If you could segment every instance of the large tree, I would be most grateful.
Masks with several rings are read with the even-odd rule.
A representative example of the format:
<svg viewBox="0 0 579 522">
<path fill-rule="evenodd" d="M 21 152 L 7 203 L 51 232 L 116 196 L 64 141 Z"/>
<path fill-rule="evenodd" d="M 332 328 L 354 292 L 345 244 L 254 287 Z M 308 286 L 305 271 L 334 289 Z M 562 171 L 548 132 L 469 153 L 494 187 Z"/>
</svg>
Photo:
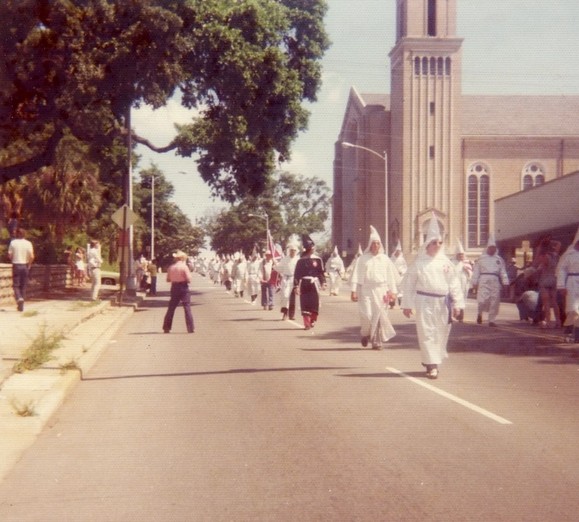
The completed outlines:
<svg viewBox="0 0 579 522">
<path fill-rule="evenodd" d="M 0 182 L 11 180 L 52 164 L 58 143 L 67 132 L 90 146 L 90 153 L 97 158 L 123 137 L 130 108 L 146 104 L 158 109 L 177 93 L 184 107 L 195 109 L 191 123 L 178 127 L 178 136 L 170 144 L 152 144 L 135 135 L 134 139 L 160 152 L 172 150 L 183 156 L 197 155 L 199 171 L 216 196 L 232 201 L 241 196 L 260 194 L 279 160 L 290 158 L 290 146 L 298 132 L 306 128 L 308 115 L 301 102 L 314 101 L 321 81 L 320 60 L 329 43 L 322 24 L 327 7 L 324 0 L 82 0 L 3 0 L 0 6 L 0 149 L 7 151 L 8 161 L 0 161 Z M 27 145 L 27 154 L 22 155 L 22 141 Z"/>
</svg>

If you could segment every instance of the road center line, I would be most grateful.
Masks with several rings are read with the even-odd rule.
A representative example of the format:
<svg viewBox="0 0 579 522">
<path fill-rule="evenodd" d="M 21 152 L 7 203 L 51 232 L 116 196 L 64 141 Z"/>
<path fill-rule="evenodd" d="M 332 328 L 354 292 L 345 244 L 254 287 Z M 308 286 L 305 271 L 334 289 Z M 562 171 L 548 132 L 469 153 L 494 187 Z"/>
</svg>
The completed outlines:
<svg viewBox="0 0 579 522">
<path fill-rule="evenodd" d="M 434 386 L 419 379 L 413 377 L 395 368 L 390 367 L 386 367 L 386 370 L 390 372 L 405 378 L 416 384 L 421 386 L 439 395 L 465 407 L 499 423 L 499 424 L 508 425 L 512 424 L 512 422 L 508 420 L 471 403 L 454 395 L 444 391 Z"/>
</svg>

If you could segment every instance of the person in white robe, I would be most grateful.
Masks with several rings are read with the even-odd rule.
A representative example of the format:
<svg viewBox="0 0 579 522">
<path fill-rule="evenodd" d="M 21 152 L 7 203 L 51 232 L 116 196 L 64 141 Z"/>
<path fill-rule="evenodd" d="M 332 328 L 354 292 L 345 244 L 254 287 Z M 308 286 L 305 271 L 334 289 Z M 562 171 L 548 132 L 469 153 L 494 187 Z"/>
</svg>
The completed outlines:
<svg viewBox="0 0 579 522">
<path fill-rule="evenodd" d="M 295 305 L 294 278 L 295 268 L 299 258 L 298 253 L 300 249 L 299 240 L 296 235 L 291 235 L 286 246 L 286 255 L 279 260 L 274 266 L 275 270 L 281 277 L 281 283 L 280 287 L 282 320 L 288 319 L 295 320 Z"/>
<path fill-rule="evenodd" d="M 241 253 L 236 253 L 234 257 L 235 259 L 232 269 L 232 284 L 234 292 L 234 296 L 243 298 L 244 294 L 244 290 L 246 285 L 247 279 L 247 271 L 248 267 L 246 257 Z"/>
<path fill-rule="evenodd" d="M 464 298 L 456 272 L 450 260 L 443 252 L 443 240 L 438 224 L 437 218 L 433 215 L 430 221 L 426 238 L 414 262 L 410 265 L 402 283 L 403 296 L 401 305 L 405 316 L 410 319 L 414 309 L 416 316 L 417 337 L 420 349 L 422 365 L 426 368 L 426 376 L 431 379 L 436 379 L 439 374 L 439 366 L 448 355 L 447 346 L 453 316 L 457 316 L 464 307 Z"/>
<path fill-rule="evenodd" d="M 339 296 L 342 279 L 345 274 L 345 268 L 344 263 L 339 254 L 337 246 L 336 246 L 326 264 L 326 270 L 328 274 L 329 284 L 329 290 L 330 296 Z"/>
<path fill-rule="evenodd" d="M 255 305 L 257 301 L 257 297 L 260 291 L 260 280 L 259 271 L 261 259 L 256 249 L 254 249 L 247 267 L 247 285 L 252 305 Z"/>
<path fill-rule="evenodd" d="M 565 298 L 565 318 L 564 327 L 565 341 L 570 342 L 579 343 L 579 227 L 573 241 L 569 247 L 562 256 L 557 267 L 557 287 L 563 294 Z"/>
<path fill-rule="evenodd" d="M 358 260 L 351 281 L 352 288 L 351 300 L 359 303 L 361 344 L 365 348 L 370 340 L 373 349 L 381 349 L 383 343 L 394 337 L 396 333 L 388 316 L 387 305 L 392 298 L 398 294 L 400 281 L 398 272 L 389 257 L 385 254 L 381 239 L 375 228 L 371 226 L 368 246 L 363 254 Z"/>
<path fill-rule="evenodd" d="M 478 307 L 477 320 L 477 324 L 483 324 L 483 313 L 488 312 L 489 327 L 496 327 L 496 318 L 499 312 L 502 288 L 509 285 L 509 281 L 504 260 L 499 256 L 493 234 L 490 234 L 486 251 L 479 259 L 475 265 L 471 282 L 472 287 L 477 290 L 477 303 Z"/>
<path fill-rule="evenodd" d="M 470 282 L 472 278 L 473 270 L 473 266 L 470 260 L 467 259 L 466 254 L 461 241 L 457 239 L 457 245 L 455 254 L 452 260 L 458 276 L 465 304 L 470 286 Z M 464 310 L 463 308 L 457 318 L 458 322 L 463 322 L 464 318 Z"/>
<path fill-rule="evenodd" d="M 390 258 L 396 268 L 401 279 L 405 274 L 408 268 L 407 262 L 403 254 L 401 243 L 398 239 L 397 244 Z M 399 291 L 397 296 L 389 302 L 390 308 L 394 308 L 397 299 L 399 305 L 401 301 L 402 295 Z"/>
<path fill-rule="evenodd" d="M 363 254 L 363 249 L 362 251 L 361 245 L 359 245 L 358 250 L 356 254 L 346 269 L 344 277 L 344 280 L 349 282 L 351 286 L 351 283 L 352 275 L 359 259 Z"/>
</svg>

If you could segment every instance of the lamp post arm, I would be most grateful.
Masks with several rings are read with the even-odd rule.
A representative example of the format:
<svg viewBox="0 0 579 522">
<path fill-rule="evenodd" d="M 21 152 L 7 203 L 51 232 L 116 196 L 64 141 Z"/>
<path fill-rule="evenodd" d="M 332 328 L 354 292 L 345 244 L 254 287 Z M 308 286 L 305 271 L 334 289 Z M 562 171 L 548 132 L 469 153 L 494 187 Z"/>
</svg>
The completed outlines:
<svg viewBox="0 0 579 522">
<path fill-rule="evenodd" d="M 387 154 L 382 155 L 372 149 L 359 145 L 354 144 L 347 142 L 343 142 L 342 145 L 343 146 L 347 148 L 356 148 L 364 150 L 373 154 L 378 157 L 384 161 L 388 160 L 387 159 Z"/>
</svg>

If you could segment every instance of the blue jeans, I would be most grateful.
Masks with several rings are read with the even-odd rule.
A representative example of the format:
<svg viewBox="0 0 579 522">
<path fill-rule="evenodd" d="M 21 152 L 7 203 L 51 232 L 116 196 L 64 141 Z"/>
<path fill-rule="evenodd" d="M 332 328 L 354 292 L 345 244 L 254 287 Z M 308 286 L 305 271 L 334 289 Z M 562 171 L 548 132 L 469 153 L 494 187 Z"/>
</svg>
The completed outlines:
<svg viewBox="0 0 579 522">
<path fill-rule="evenodd" d="M 261 283 L 261 302 L 262 306 L 268 308 L 273 307 L 273 285 L 269 283 Z"/>
<path fill-rule="evenodd" d="M 171 288 L 171 295 L 167 311 L 164 318 L 163 327 L 163 331 L 171 331 L 173 319 L 176 308 L 181 302 L 183 305 L 187 330 L 190 333 L 194 332 L 194 323 L 191 311 L 190 294 L 188 286 L 188 283 L 184 282 L 180 283 L 172 283 Z"/>
<path fill-rule="evenodd" d="M 13 288 L 15 297 L 18 302 L 24 300 L 26 287 L 27 285 L 29 273 L 29 268 L 27 264 L 12 264 L 12 270 Z"/>
</svg>

